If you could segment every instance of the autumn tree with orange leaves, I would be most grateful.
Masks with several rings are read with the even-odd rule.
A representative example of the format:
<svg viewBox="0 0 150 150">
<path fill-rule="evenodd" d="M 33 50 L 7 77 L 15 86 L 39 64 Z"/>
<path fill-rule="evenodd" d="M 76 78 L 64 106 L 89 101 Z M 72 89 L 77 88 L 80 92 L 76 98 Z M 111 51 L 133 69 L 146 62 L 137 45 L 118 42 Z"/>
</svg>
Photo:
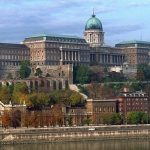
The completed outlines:
<svg viewBox="0 0 150 150">
<path fill-rule="evenodd" d="M 7 128 L 11 126 L 11 113 L 12 112 L 8 111 L 5 110 L 2 115 L 2 127 Z"/>
</svg>

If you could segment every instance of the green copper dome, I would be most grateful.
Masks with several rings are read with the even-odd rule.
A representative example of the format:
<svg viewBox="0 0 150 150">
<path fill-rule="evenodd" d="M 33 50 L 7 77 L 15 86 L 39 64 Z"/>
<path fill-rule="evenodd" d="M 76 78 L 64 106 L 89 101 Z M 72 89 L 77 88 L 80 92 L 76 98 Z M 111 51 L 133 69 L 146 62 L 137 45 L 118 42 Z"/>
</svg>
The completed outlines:
<svg viewBox="0 0 150 150">
<path fill-rule="evenodd" d="M 103 30 L 101 21 L 97 18 L 96 17 L 94 14 L 92 16 L 87 22 L 85 26 L 85 30 L 96 29 Z"/>
</svg>

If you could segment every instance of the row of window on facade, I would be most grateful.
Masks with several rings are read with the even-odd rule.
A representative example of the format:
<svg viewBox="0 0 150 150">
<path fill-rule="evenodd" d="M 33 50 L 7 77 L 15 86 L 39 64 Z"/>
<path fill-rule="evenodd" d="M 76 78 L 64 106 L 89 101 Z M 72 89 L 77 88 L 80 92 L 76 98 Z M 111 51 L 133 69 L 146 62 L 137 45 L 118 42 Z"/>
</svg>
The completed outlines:
<svg viewBox="0 0 150 150">
<path fill-rule="evenodd" d="M 132 93 L 134 94 L 130 93 L 132 94 L 124 94 L 125 97 L 130 97 L 125 100 L 148 100 L 147 99 L 148 95 L 146 94 L 138 94 Z M 139 97 L 143 97 L 140 99 L 139 98 Z M 135 98 L 136 97 L 138 98 Z M 145 98 L 144 99 L 144 97 L 145 97 Z"/>
<path fill-rule="evenodd" d="M 50 40 L 52 42 L 71 42 L 80 43 L 84 43 L 85 42 L 84 39 L 77 39 L 69 38 L 65 38 L 61 37 L 63 38 L 57 37 L 52 37 L 47 39 Z"/>
<path fill-rule="evenodd" d="M 0 50 L 0 54 L 2 55 L 3 54 L 7 54 L 5 55 L 9 54 L 13 54 L 11 55 L 17 54 L 30 55 L 30 51 L 25 49 L 24 50 L 18 49 L 14 49 L 16 50 L 12 49 L 12 50 L 2 48 L 4 49 Z"/>
<path fill-rule="evenodd" d="M 84 49 L 84 50 L 88 49 L 88 46 L 86 45 L 81 44 L 77 43 L 75 43 L 75 45 L 67 43 L 68 44 L 61 44 L 55 43 L 57 44 L 52 43 L 50 44 L 46 44 L 46 48 L 54 48 L 52 47 L 61 48 L 61 46 L 63 50 L 63 48 L 66 49 L 64 48 L 78 49 Z"/>
<path fill-rule="evenodd" d="M 133 105 L 143 105 L 143 101 L 139 102 L 137 102 L 133 101 L 135 102 L 130 103 L 132 102 L 127 102 L 127 105 L 130 105 L 128 106 Z M 147 103 L 146 101 L 145 106 Z"/>
<path fill-rule="evenodd" d="M 29 56 L 24 55 L 18 56 L 20 55 L 0 55 L 0 59 L 7 60 L 29 60 Z"/>
<path fill-rule="evenodd" d="M 60 48 L 60 47 L 64 48 L 79 49 L 86 49 L 84 50 L 88 49 L 88 45 L 77 43 L 73 44 L 75 45 L 67 43 L 64 44 L 60 43 L 62 44 L 58 43 L 47 43 L 46 46 L 46 48 Z M 35 45 L 31 44 L 28 46 L 31 48 L 44 48 L 45 47 L 44 44 L 33 44 Z"/>
<path fill-rule="evenodd" d="M 99 34 L 95 35 L 96 34 L 90 34 L 89 37 L 88 42 L 95 42 L 99 43 L 100 42 L 104 42 L 102 41 L 103 37 L 103 36 Z"/>
<path fill-rule="evenodd" d="M 98 61 L 102 63 L 123 63 L 124 61 L 124 57 L 122 56 L 109 55 L 105 54 L 99 54 L 98 57 Z M 97 60 L 96 54 L 91 54 L 90 56 L 90 60 L 93 61 Z"/>
<path fill-rule="evenodd" d="M 8 62 L 10 61 L 2 61 L 1 64 L 1 66 L 10 66 L 8 65 L 19 66 L 20 64 L 19 60 L 18 62 L 12 61 Z"/>
<path fill-rule="evenodd" d="M 147 110 L 147 107 L 137 107 L 133 106 L 135 107 L 127 107 L 127 111 L 139 111 L 142 110 L 140 111 Z"/>
<path fill-rule="evenodd" d="M 110 106 L 102 106 L 100 107 L 96 106 L 95 108 L 94 106 L 94 110 L 95 114 L 97 112 L 115 112 L 116 111 L 114 107 Z"/>
</svg>

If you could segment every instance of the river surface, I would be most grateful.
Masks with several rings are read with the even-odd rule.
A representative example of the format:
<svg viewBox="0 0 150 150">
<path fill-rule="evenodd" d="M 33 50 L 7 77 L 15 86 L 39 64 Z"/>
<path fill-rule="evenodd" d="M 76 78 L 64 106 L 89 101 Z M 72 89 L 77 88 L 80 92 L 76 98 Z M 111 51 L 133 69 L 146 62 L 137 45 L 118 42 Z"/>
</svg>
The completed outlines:
<svg viewBox="0 0 150 150">
<path fill-rule="evenodd" d="M 112 141 L 113 140 L 109 141 L 91 141 L 79 142 L 75 142 L 57 143 L 35 144 L 17 145 L 6 145 L 0 146 L 0 150 L 150 150 L 150 140 L 116 140 Z"/>
</svg>

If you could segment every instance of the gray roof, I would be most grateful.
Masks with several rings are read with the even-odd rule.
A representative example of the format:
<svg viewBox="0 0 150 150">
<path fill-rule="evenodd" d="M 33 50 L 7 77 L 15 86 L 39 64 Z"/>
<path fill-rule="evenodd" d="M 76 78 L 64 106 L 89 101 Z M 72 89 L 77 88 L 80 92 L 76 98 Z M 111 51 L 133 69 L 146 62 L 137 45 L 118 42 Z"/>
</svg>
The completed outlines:
<svg viewBox="0 0 150 150">
<path fill-rule="evenodd" d="M 150 42 L 146 41 L 139 41 L 135 40 L 133 41 L 124 41 L 119 43 L 114 46 L 118 47 L 150 47 Z"/>
<path fill-rule="evenodd" d="M 24 42 L 33 41 L 44 40 L 58 42 L 75 42 L 86 43 L 85 39 L 75 36 L 69 35 L 64 35 L 50 34 L 40 34 L 42 35 L 37 35 L 26 38 L 25 38 Z"/>
<path fill-rule="evenodd" d="M 135 40 L 131 41 L 124 41 L 117 44 L 149 44 L 150 46 L 150 42 L 146 41 L 142 41 Z"/>
<path fill-rule="evenodd" d="M 5 48 L 28 48 L 26 46 L 22 44 L 18 44 L 8 43 L 0 43 L 0 47 Z"/>
</svg>

